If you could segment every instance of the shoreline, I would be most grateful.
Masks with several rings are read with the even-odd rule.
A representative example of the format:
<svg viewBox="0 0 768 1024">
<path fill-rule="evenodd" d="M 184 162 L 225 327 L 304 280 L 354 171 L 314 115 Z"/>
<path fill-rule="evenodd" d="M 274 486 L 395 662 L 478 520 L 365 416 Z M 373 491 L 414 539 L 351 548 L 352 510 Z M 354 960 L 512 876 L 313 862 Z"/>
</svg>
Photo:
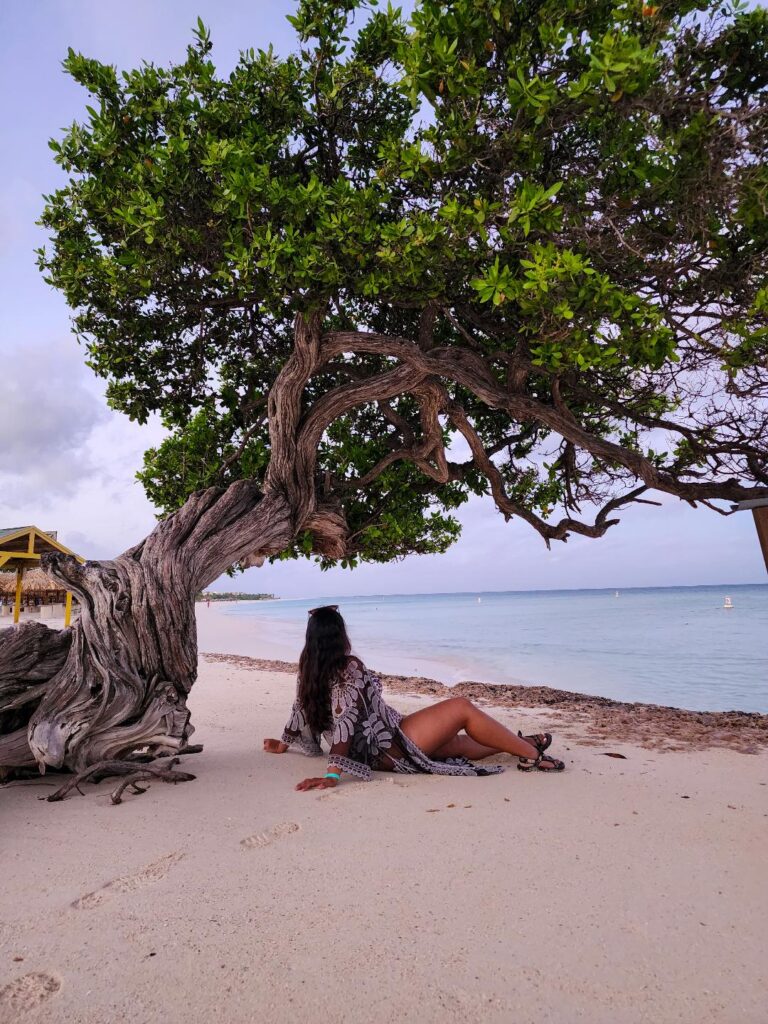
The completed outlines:
<svg viewBox="0 0 768 1024">
<path fill-rule="evenodd" d="M 640 605 L 591 596 L 573 604 L 567 595 L 555 595 L 552 609 L 541 601 L 517 608 L 506 598 L 500 603 L 454 602 L 455 595 L 447 595 L 448 611 L 441 611 L 436 597 L 418 598 L 427 604 L 384 605 L 367 598 L 347 608 L 350 633 L 357 652 L 364 650 L 366 662 L 389 675 L 422 677 L 453 686 L 467 680 L 488 685 L 528 686 L 543 685 L 588 696 L 598 695 L 627 704 L 643 703 L 708 712 L 742 712 L 768 714 L 768 638 L 763 631 L 768 587 L 744 589 L 754 596 L 734 599 L 740 611 L 721 611 L 720 604 L 696 587 L 697 598 L 667 598 L 671 607 L 644 597 Z M 198 609 L 199 648 L 292 663 L 303 645 L 307 599 L 273 602 L 260 609 L 255 603 Z M 563 631 L 549 629 L 550 614 L 562 615 L 565 625 Z"/>
<path fill-rule="evenodd" d="M 583 745 L 598 746 L 609 740 L 634 743 L 646 749 L 673 751 L 725 748 L 744 754 L 756 754 L 768 747 L 768 716 L 757 712 L 731 711 L 699 711 L 641 702 L 627 702 L 539 685 L 510 685 L 464 681 L 450 685 L 424 677 L 377 673 L 385 689 L 393 694 L 431 696 L 441 699 L 451 696 L 461 696 L 496 707 L 544 709 L 563 737 L 580 741 Z M 260 672 L 266 671 L 296 676 L 298 663 L 234 654 L 200 651 L 200 657 L 211 663 L 223 663 Z"/>
</svg>

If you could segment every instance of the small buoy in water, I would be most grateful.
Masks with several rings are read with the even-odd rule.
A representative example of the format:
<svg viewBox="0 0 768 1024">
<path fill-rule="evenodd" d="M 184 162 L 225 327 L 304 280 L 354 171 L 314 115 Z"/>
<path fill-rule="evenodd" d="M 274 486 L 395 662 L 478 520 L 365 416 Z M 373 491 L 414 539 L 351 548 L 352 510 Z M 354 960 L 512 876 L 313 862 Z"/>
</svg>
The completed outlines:
<svg viewBox="0 0 768 1024">
<path fill-rule="evenodd" d="M 726 596 L 725 599 L 723 607 L 725 608 L 730 609 L 734 607 L 730 596 Z"/>
<path fill-rule="evenodd" d="M 482 603 L 482 599 L 479 597 L 478 596 L 477 601 L 478 603 Z"/>
<path fill-rule="evenodd" d="M 618 589 L 615 593 L 615 598 L 619 598 L 620 597 Z"/>
</svg>

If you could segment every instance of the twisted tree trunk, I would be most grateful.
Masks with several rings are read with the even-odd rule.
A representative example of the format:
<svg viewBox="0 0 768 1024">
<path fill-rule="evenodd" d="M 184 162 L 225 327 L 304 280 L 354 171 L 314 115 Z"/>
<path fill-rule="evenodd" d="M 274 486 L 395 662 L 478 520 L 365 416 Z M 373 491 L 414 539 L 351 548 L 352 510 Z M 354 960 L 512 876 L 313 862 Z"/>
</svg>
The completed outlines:
<svg viewBox="0 0 768 1024">
<path fill-rule="evenodd" d="M 324 359 L 320 349 L 321 314 L 296 318 L 294 350 L 279 374 L 269 398 L 270 464 L 262 492 L 253 480 L 239 480 L 225 489 L 213 488 L 193 494 L 179 511 L 162 522 L 144 541 L 112 561 L 79 563 L 71 556 L 57 553 L 43 557 L 44 570 L 77 596 L 82 611 L 73 628 L 56 633 L 36 624 L 0 632 L 0 776 L 32 766 L 62 768 L 91 775 L 108 774 L 119 760 L 141 753 L 146 759 L 183 750 L 193 731 L 186 701 L 198 671 L 194 596 L 235 564 L 250 565 L 287 549 L 300 532 L 310 532 L 313 551 L 339 558 L 346 552 L 348 526 L 338 507 L 318 502 L 315 485 L 316 448 L 327 422 L 357 399 L 344 393 L 334 407 L 304 417 L 301 398 L 307 381 Z M 358 387 L 363 399 L 368 395 L 364 386 Z M 399 376 L 389 387 L 403 384 Z"/>
<path fill-rule="evenodd" d="M 251 481 L 239 481 L 225 490 L 211 489 L 194 494 L 179 512 L 162 522 L 145 541 L 112 561 L 80 563 L 61 553 L 44 557 L 44 570 L 77 595 L 82 611 L 73 628 L 57 632 L 35 623 L 0 632 L 0 769 L 49 766 L 80 771 L 99 762 L 123 758 L 140 750 L 152 755 L 175 752 L 184 747 L 193 731 L 186 701 L 198 671 L 194 596 L 234 563 L 279 552 L 291 542 L 297 528 L 288 502 L 277 493 L 265 498 Z"/>
</svg>

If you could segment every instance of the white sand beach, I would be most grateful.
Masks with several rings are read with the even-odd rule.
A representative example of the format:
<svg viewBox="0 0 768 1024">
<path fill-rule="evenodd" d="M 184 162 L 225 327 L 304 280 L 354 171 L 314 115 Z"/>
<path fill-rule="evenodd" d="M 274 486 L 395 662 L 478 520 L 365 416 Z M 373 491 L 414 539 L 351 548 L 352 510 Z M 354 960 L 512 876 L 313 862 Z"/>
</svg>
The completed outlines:
<svg viewBox="0 0 768 1024">
<path fill-rule="evenodd" d="M 208 659 L 203 653 L 190 704 L 202 753 L 181 759 L 197 780 L 174 786 L 157 784 L 113 807 L 109 780 L 53 805 L 41 799 L 57 785 L 51 776 L 0 788 L 2 883 L 0 902 L 0 1023 L 5 1024 L 171 1024 L 215 1020 L 224 1024 L 321 1019 L 325 1024 L 499 1022 L 764 1024 L 768 1005 L 766 843 L 768 820 L 768 754 L 763 744 L 714 733 L 716 748 L 699 732 L 673 750 L 655 749 L 645 735 L 622 740 L 620 715 L 601 723 L 564 705 L 500 707 L 496 713 L 513 728 L 555 730 L 554 752 L 566 760 L 568 771 L 558 776 L 519 773 L 510 757 L 505 774 L 483 778 L 377 775 L 370 784 L 347 779 L 334 791 L 299 793 L 293 786 L 325 764 L 296 752 L 270 756 L 260 749 L 263 736 L 279 736 L 292 700 L 295 677 L 236 658 Z M 240 655 L 235 636 L 217 632 L 210 617 L 201 649 Z M 404 712 L 422 706 L 435 695 L 388 691 L 388 699 Z"/>
</svg>

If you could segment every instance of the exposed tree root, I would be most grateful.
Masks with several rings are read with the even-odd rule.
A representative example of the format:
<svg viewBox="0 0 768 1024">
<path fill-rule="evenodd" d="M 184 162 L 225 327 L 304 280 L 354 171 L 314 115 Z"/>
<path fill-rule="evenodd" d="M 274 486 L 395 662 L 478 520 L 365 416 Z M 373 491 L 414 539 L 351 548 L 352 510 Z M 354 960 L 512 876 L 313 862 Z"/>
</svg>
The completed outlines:
<svg viewBox="0 0 768 1024">
<path fill-rule="evenodd" d="M 108 760 L 100 762 L 69 778 L 62 786 L 49 796 L 39 798 L 51 802 L 61 801 L 74 789 L 84 796 L 79 784 L 86 781 L 96 783 L 107 777 L 118 776 L 127 776 L 111 793 L 112 804 L 122 803 L 122 794 L 126 788 L 131 787 L 134 793 L 142 793 L 147 790 L 136 785 L 140 781 L 156 780 L 173 783 L 195 780 L 196 776 L 187 772 L 174 770 L 174 766 L 179 763 L 178 757 L 174 757 L 165 765 L 146 764 L 138 766 L 136 760 Z"/>
<path fill-rule="evenodd" d="M 158 754 L 156 759 L 166 758 L 172 756 L 178 757 L 182 755 L 193 754 L 202 752 L 204 748 L 203 744 L 192 744 L 184 747 L 175 752 L 175 756 L 168 752 L 162 752 Z"/>
</svg>

